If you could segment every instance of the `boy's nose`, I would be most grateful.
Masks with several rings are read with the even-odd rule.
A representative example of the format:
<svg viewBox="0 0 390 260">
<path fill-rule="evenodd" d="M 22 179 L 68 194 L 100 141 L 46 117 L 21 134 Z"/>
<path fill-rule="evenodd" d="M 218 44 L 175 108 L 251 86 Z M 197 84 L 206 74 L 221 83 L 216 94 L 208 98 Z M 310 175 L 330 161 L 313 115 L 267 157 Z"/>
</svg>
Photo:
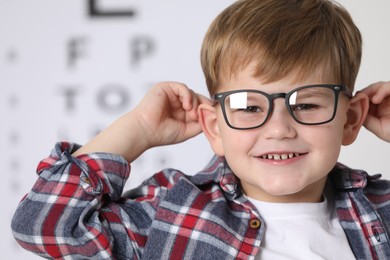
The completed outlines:
<svg viewBox="0 0 390 260">
<path fill-rule="evenodd" d="M 274 105 L 273 110 L 267 122 L 263 127 L 265 137 L 271 139 L 276 139 L 278 140 L 287 139 L 295 138 L 297 133 L 295 127 L 296 123 L 289 113 L 286 107 L 285 103 L 283 99 L 274 100 Z"/>
</svg>

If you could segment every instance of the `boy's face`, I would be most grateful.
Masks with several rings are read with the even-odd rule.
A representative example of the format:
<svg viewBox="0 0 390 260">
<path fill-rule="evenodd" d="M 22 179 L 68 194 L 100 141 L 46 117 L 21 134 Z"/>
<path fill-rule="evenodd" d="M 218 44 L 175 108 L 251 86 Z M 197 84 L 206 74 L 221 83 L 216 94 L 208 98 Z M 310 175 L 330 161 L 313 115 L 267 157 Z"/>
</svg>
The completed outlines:
<svg viewBox="0 0 390 260">
<path fill-rule="evenodd" d="M 217 154 L 225 157 L 231 169 L 240 180 L 241 186 L 246 195 L 260 200 L 276 202 L 320 202 L 327 175 L 336 163 L 342 144 L 349 144 L 353 141 L 361 125 L 363 119 L 357 120 L 365 115 L 363 108 L 361 116 L 355 114 L 359 112 L 361 102 L 350 101 L 344 94 L 340 93 L 336 115 L 332 121 L 321 125 L 305 125 L 297 123 L 291 116 L 286 107 L 284 98 L 278 98 L 273 101 L 274 107 L 271 116 L 265 124 L 258 128 L 247 130 L 241 130 L 233 129 L 227 125 L 223 116 L 222 110 L 219 104 L 212 109 L 203 110 L 203 129 L 213 148 Z M 219 92 L 243 89 L 250 89 L 259 90 L 270 94 L 275 93 L 286 93 L 300 86 L 316 84 L 325 84 L 330 82 L 322 82 L 317 77 L 312 77 L 296 82 L 292 76 L 270 83 L 264 84 L 251 76 L 251 67 L 247 67 L 230 79 L 222 80 Z M 348 120 L 347 113 L 352 119 Z"/>
</svg>

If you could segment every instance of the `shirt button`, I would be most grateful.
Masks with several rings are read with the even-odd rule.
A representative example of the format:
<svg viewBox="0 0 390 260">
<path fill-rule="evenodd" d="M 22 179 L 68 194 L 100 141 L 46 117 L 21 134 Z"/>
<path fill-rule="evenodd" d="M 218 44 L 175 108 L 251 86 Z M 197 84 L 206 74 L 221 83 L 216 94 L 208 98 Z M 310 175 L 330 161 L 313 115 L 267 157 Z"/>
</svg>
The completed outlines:
<svg viewBox="0 0 390 260">
<path fill-rule="evenodd" d="M 256 218 L 252 218 L 249 222 L 250 227 L 254 229 L 256 229 L 260 228 L 261 224 L 261 221 L 260 220 Z"/>
</svg>

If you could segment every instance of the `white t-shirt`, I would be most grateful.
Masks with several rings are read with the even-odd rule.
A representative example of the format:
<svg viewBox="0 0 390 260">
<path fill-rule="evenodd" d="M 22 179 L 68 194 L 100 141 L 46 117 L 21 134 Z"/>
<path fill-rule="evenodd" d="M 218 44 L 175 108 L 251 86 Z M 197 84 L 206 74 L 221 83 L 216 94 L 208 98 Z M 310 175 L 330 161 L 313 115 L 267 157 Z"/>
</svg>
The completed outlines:
<svg viewBox="0 0 390 260">
<path fill-rule="evenodd" d="M 255 259 L 262 259 L 269 260 L 276 259 L 280 260 L 305 259 L 313 260 L 318 259 L 330 259 L 344 260 L 355 259 L 345 234 L 339 222 L 333 205 L 326 199 L 322 202 L 318 203 L 271 203 L 259 201 L 248 198 L 257 208 L 265 223 L 265 237 L 261 244 L 261 250 Z"/>
</svg>

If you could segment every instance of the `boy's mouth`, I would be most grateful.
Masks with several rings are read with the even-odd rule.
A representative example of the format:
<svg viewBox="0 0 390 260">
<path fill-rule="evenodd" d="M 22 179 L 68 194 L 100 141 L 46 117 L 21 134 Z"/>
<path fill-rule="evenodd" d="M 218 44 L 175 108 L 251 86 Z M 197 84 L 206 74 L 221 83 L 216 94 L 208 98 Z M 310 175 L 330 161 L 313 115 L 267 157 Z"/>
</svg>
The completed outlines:
<svg viewBox="0 0 390 260">
<path fill-rule="evenodd" d="M 269 154 L 265 154 L 260 156 L 260 158 L 270 160 L 286 160 L 301 156 L 302 155 L 304 154 L 299 153 L 286 153 L 278 154 L 273 153 Z"/>
</svg>

